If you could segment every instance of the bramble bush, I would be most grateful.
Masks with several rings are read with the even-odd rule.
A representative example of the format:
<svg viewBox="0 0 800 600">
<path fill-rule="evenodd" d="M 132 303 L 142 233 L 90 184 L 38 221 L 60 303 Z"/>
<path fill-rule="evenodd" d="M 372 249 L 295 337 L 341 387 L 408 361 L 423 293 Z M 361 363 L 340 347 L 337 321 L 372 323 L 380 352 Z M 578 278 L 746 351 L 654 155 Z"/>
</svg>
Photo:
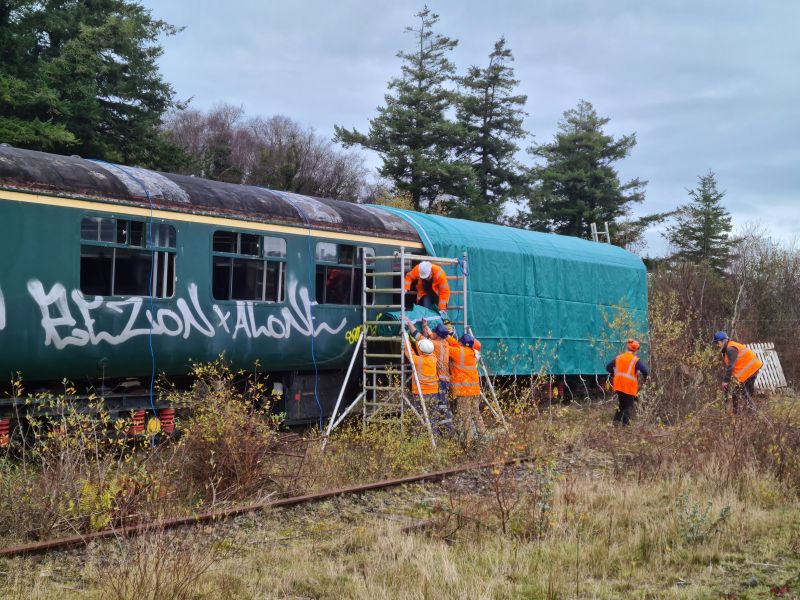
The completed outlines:
<svg viewBox="0 0 800 600">
<path fill-rule="evenodd" d="M 182 495 L 195 499 L 195 505 L 214 505 L 221 501 L 239 500 L 270 491 L 279 491 L 286 483 L 280 471 L 284 463 L 272 459 L 281 446 L 279 430 L 282 421 L 281 416 L 271 414 L 271 398 L 266 392 L 266 380 L 250 373 L 232 371 L 223 357 L 211 363 L 193 365 L 193 385 L 187 392 L 172 391 L 169 396 L 172 403 L 183 408 L 188 416 L 181 424 L 181 436 L 174 450 L 174 463 L 181 475 L 179 485 Z"/>
</svg>

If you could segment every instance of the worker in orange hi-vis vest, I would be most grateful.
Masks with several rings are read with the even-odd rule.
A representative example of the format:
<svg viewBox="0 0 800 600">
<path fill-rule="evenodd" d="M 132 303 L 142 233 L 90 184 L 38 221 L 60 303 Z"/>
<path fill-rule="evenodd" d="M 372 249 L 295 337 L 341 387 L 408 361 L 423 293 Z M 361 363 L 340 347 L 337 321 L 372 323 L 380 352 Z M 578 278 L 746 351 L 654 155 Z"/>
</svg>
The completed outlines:
<svg viewBox="0 0 800 600">
<path fill-rule="evenodd" d="M 628 339 L 626 345 L 626 351 L 616 357 L 606 365 L 607 372 L 613 376 L 613 388 L 618 396 L 619 406 L 612 421 L 616 424 L 628 425 L 631 420 L 639 385 L 638 374 L 642 375 L 644 384 L 649 374 L 647 367 L 637 355 L 640 345 L 636 339 Z"/>
<path fill-rule="evenodd" d="M 458 347 L 458 343 L 445 324 L 439 323 L 432 329 L 428 328 L 427 320 L 423 319 L 422 324 L 422 334 L 433 342 L 434 346 L 434 355 L 437 361 L 437 372 L 439 379 L 440 394 L 445 402 L 449 402 L 451 387 L 450 369 L 449 348 L 452 346 Z"/>
<path fill-rule="evenodd" d="M 416 281 L 416 304 L 437 311 L 444 317 L 451 294 L 446 274 L 443 268 L 428 261 L 424 261 L 410 270 L 405 276 L 404 287 L 407 292 L 412 291 L 412 286 Z"/>
<path fill-rule="evenodd" d="M 413 364 L 419 381 L 419 386 L 412 376 L 411 384 L 411 404 L 422 415 L 422 409 L 419 403 L 419 395 L 422 395 L 427 410 L 434 435 L 449 434 L 454 434 L 452 415 L 446 397 L 440 396 L 440 387 L 436 357 L 434 355 L 434 343 L 419 333 L 410 320 L 406 317 L 405 322 L 414 340 L 411 350 L 411 355 L 406 348 L 405 353 Z"/>
<path fill-rule="evenodd" d="M 731 379 L 732 378 L 741 383 L 744 392 L 747 409 L 751 412 L 755 410 L 754 395 L 754 388 L 758 373 L 763 364 L 754 351 L 743 344 L 729 339 L 727 333 L 723 331 L 717 331 L 714 336 L 713 341 L 720 349 L 726 369 L 723 379 L 722 387 L 727 396 Z M 731 396 L 732 408 L 734 413 L 738 412 L 738 394 L 735 389 Z"/>
<path fill-rule="evenodd" d="M 480 379 L 477 365 L 479 356 L 475 346 L 480 347 L 478 342 L 470 333 L 464 333 L 458 341 L 458 345 L 449 347 L 451 385 L 456 401 L 456 416 L 459 426 L 459 431 L 465 442 L 473 436 L 473 425 L 477 436 L 483 436 L 486 432 L 486 428 L 480 412 Z"/>
</svg>

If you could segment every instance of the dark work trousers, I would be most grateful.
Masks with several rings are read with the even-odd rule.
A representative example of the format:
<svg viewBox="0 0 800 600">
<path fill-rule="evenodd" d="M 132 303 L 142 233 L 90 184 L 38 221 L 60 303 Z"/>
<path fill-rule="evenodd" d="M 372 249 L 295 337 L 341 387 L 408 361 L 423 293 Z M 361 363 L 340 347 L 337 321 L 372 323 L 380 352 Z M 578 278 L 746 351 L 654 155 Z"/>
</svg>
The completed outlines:
<svg viewBox="0 0 800 600">
<path fill-rule="evenodd" d="M 440 380 L 439 385 L 439 404 L 449 406 L 450 396 L 450 383 L 445 381 Z"/>
<path fill-rule="evenodd" d="M 424 307 L 439 312 L 439 296 L 433 292 L 433 283 L 432 279 L 422 280 L 422 284 L 425 295 L 417 300 L 417 304 Z"/>
<path fill-rule="evenodd" d="M 616 391 L 619 402 L 619 406 L 614 416 L 613 420 L 614 424 L 628 425 L 632 417 L 633 413 L 636 396 Z"/>
<path fill-rule="evenodd" d="M 421 306 L 437 312 L 439 311 L 439 299 L 437 295 L 431 293 L 426 295 L 419 299 L 417 303 Z"/>
<path fill-rule="evenodd" d="M 755 403 L 754 398 L 755 394 L 754 387 L 760 368 L 744 382 L 740 386 L 738 385 L 732 390 L 731 395 L 732 408 L 734 413 L 738 413 L 738 402 L 740 394 L 744 396 L 745 404 L 745 409 L 749 412 L 755 412 Z"/>
<path fill-rule="evenodd" d="M 452 415 L 447 400 L 440 393 L 423 395 L 424 400 L 432 430 L 435 436 L 448 435 L 452 436 L 455 433 Z M 410 395 L 410 400 L 411 404 L 420 416 L 423 417 L 423 412 L 418 395 L 415 393 Z"/>
</svg>

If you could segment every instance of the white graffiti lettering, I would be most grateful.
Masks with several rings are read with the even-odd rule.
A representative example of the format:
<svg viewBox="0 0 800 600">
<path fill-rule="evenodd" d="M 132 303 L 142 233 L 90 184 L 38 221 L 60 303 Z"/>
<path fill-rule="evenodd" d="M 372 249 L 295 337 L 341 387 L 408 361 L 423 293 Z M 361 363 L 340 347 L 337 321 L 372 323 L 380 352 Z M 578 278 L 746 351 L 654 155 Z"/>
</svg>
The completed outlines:
<svg viewBox="0 0 800 600">
<path fill-rule="evenodd" d="M 235 339 L 239 331 L 243 330 L 245 334 L 248 338 L 252 337 L 249 324 L 245 310 L 243 310 L 245 303 L 240 301 L 237 304 L 236 322 L 232 338 Z"/>
<path fill-rule="evenodd" d="M 112 345 L 119 345 L 137 337 L 146 336 L 182 337 L 187 340 L 195 330 L 201 335 L 212 338 L 221 330 L 235 340 L 240 334 L 250 339 L 261 337 L 277 339 L 289 339 L 294 331 L 305 337 L 318 336 L 322 333 L 336 334 L 346 327 L 346 318 L 342 318 L 338 325 L 332 326 L 324 322 L 315 324 L 308 290 L 298 286 L 296 281 L 290 282 L 288 290 L 289 305 L 281 308 L 280 317 L 270 313 L 262 323 L 257 320 L 255 303 L 248 301 L 236 301 L 235 322 L 232 334 L 228 322 L 232 315 L 230 310 L 224 312 L 216 303 L 211 307 L 219 322 L 215 328 L 210 321 L 199 302 L 197 284 L 189 284 L 187 288 L 189 303 L 183 298 L 176 299 L 174 309 L 156 305 L 151 299 L 136 297 L 107 301 L 100 297 L 88 298 L 77 289 L 68 294 L 63 284 L 57 283 L 47 292 L 39 280 L 30 280 L 26 288 L 39 307 L 42 316 L 41 324 L 45 334 L 45 345 L 61 349 L 71 346 L 97 345 L 103 342 Z M 109 311 L 123 316 L 125 323 L 120 332 L 98 329 L 97 316 Z M 5 326 L 5 304 L 0 290 L 0 330 Z M 73 309 L 80 321 L 73 314 Z"/>
<path fill-rule="evenodd" d="M 0 332 L 4 329 L 6 324 L 5 303 L 3 293 L 0 287 Z"/>
<path fill-rule="evenodd" d="M 223 328 L 226 333 L 230 333 L 230 331 L 227 322 L 231 315 L 230 311 L 223 313 L 223 312 L 216 303 L 213 307 L 214 312 L 217 314 L 219 321 L 219 325 Z"/>
<path fill-rule="evenodd" d="M 193 283 L 188 286 L 189 296 L 196 314 L 202 321 L 202 325 L 196 320 L 190 308 L 184 299 L 180 298 L 177 301 L 177 307 L 180 312 L 184 322 L 184 331 L 183 335 L 184 339 L 188 339 L 191 333 L 191 329 L 194 327 L 203 335 L 209 337 L 214 337 L 216 331 L 201 308 L 197 293 L 197 285 Z"/>
<path fill-rule="evenodd" d="M 45 332 L 45 346 L 54 345 L 58 350 L 70 345 L 84 346 L 88 341 L 88 332 L 81 330 L 87 336 L 76 335 L 62 338 L 58 331 L 58 327 L 73 327 L 77 323 L 71 314 L 68 303 L 66 290 L 62 284 L 58 283 L 54 284 L 49 293 L 45 293 L 44 288 L 39 280 L 28 281 L 28 291 L 38 304 L 42 314 L 41 324 Z M 51 315 L 50 308 L 54 304 L 58 316 Z"/>
</svg>

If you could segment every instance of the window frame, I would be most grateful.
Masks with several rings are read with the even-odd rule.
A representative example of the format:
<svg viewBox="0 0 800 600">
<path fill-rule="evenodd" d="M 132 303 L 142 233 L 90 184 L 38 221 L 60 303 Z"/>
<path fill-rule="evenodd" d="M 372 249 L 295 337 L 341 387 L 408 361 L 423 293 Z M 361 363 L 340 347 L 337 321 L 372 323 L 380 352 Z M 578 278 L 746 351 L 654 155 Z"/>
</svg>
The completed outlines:
<svg viewBox="0 0 800 600">
<path fill-rule="evenodd" d="M 79 233 L 78 276 L 78 284 L 77 288 L 82 295 L 116 299 L 135 297 L 147 298 L 156 301 L 170 301 L 176 297 L 178 275 L 177 244 L 178 232 L 174 223 L 161 219 L 138 218 L 132 215 L 102 214 L 88 212 L 82 213 Z M 151 255 L 151 262 L 155 257 L 156 269 L 152 271 L 153 279 L 151 285 L 150 294 L 122 294 L 116 293 L 115 282 L 117 267 L 117 250 L 137 251 Z M 83 254 L 83 246 L 88 246 L 96 248 L 105 248 L 111 250 L 110 294 L 96 294 L 84 292 L 81 285 Z M 120 222 L 133 223 L 142 223 L 144 230 L 144 245 L 135 245 L 131 243 L 130 226 L 126 227 L 126 238 L 124 242 L 83 239 L 83 221 L 88 218 L 102 220 L 110 220 L 114 222 L 114 236 L 118 235 Z M 157 245 L 148 245 L 147 233 L 151 224 L 155 226 L 162 226 L 171 228 L 175 246 Z M 158 282 L 159 269 L 164 269 L 165 274 L 169 272 L 169 255 L 174 257 L 172 263 L 172 292 L 168 297 L 165 293 L 170 280 L 165 275 L 162 279 L 161 291 L 165 295 L 157 295 L 153 293 Z"/>
<path fill-rule="evenodd" d="M 347 240 L 332 240 L 318 239 L 314 246 L 314 279 L 315 285 L 314 298 L 319 306 L 332 307 L 345 307 L 349 308 L 361 306 L 361 298 L 354 298 L 356 283 L 356 275 L 355 271 L 359 271 L 358 277 L 363 277 L 362 271 L 362 253 L 367 250 L 375 257 L 375 249 L 371 246 L 365 246 L 354 243 L 347 243 Z M 327 286 L 324 291 L 323 302 L 317 301 L 317 270 L 319 266 L 326 267 L 325 276 L 327 281 L 327 266 L 342 269 L 349 269 L 351 274 L 350 281 L 350 299 L 358 301 L 354 303 L 332 303 L 327 301 Z M 318 260 L 318 248 L 319 244 L 331 244 L 336 246 L 337 261 Z M 347 264 L 339 261 L 339 246 L 349 246 L 354 248 L 353 263 Z M 367 306 L 375 303 L 374 293 L 367 293 Z M 374 265 L 372 269 L 368 268 L 368 272 L 374 269 Z"/>
<path fill-rule="evenodd" d="M 286 301 L 286 283 L 288 268 L 288 241 L 286 237 L 275 235 L 271 232 L 256 231 L 228 228 L 214 228 L 211 233 L 210 273 L 209 282 L 209 294 L 213 302 L 221 303 L 250 302 L 265 305 L 284 305 Z M 278 263 L 277 300 L 269 300 L 263 299 L 266 294 L 267 279 L 264 275 L 261 286 L 261 299 L 233 298 L 234 264 L 235 259 L 262 263 L 262 268 L 265 272 L 269 263 Z M 214 281 L 215 259 L 219 258 L 229 258 L 228 298 L 223 299 L 215 297 Z M 223 232 L 236 235 L 236 246 L 237 252 L 214 251 L 214 235 Z M 242 235 L 258 237 L 258 255 L 241 253 L 242 243 Z M 284 254 L 280 257 L 266 255 L 265 238 L 282 241 Z"/>
</svg>

